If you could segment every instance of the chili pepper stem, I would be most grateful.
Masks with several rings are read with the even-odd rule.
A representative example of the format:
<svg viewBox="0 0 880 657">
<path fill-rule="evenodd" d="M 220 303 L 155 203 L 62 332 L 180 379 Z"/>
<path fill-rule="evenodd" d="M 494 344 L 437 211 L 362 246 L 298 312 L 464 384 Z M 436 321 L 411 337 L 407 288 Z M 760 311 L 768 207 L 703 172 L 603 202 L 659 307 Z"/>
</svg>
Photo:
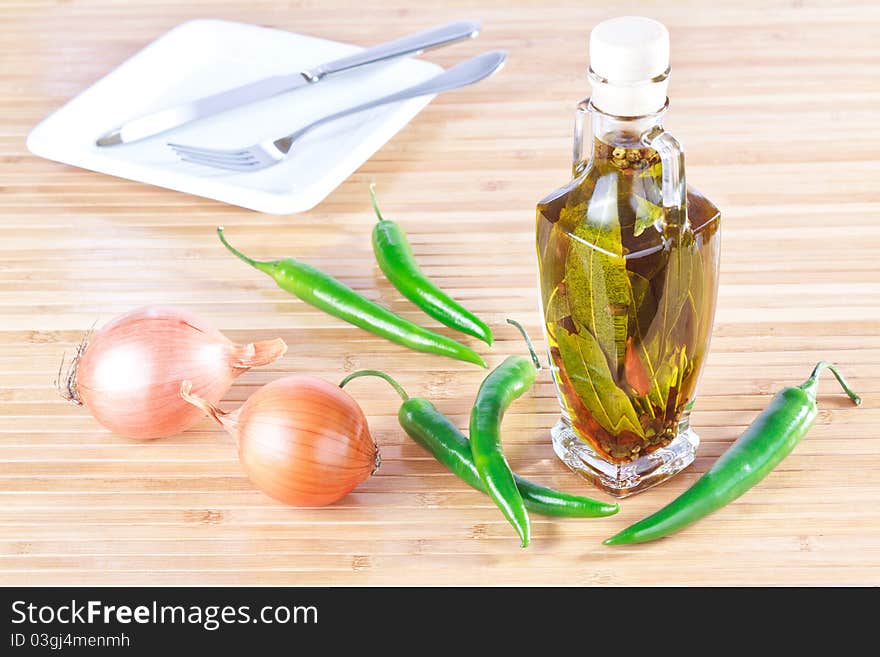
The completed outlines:
<svg viewBox="0 0 880 657">
<path fill-rule="evenodd" d="M 817 363 L 809 378 L 799 387 L 803 390 L 814 400 L 817 392 L 819 376 L 824 369 L 830 370 L 844 391 L 856 405 L 860 405 L 862 401 L 861 397 L 851 389 L 845 378 L 841 375 L 834 364 L 824 360 Z"/>
<path fill-rule="evenodd" d="M 275 263 L 268 261 L 259 261 L 251 258 L 238 250 L 229 243 L 225 237 L 223 226 L 218 226 L 216 230 L 220 240 L 225 247 L 234 255 L 246 263 L 257 269 L 266 273 L 271 273 Z"/>
<path fill-rule="evenodd" d="M 527 345 L 534 365 L 537 370 L 541 370 L 542 366 L 531 341 L 523 326 L 515 320 L 508 318 L 506 321 L 517 328 L 520 332 L 525 340 Z"/>
<path fill-rule="evenodd" d="M 338 384 L 341 389 L 352 380 L 358 378 L 366 376 L 372 376 L 381 378 L 390 384 L 399 395 L 404 402 L 411 399 L 404 388 L 392 377 L 383 371 L 370 369 L 365 369 L 354 372 L 348 375 Z"/>
<path fill-rule="evenodd" d="M 379 222 L 385 221 L 378 206 L 378 205 L 375 193 L 375 184 L 371 182 L 369 189 L 371 198 L 372 206 Z"/>
</svg>

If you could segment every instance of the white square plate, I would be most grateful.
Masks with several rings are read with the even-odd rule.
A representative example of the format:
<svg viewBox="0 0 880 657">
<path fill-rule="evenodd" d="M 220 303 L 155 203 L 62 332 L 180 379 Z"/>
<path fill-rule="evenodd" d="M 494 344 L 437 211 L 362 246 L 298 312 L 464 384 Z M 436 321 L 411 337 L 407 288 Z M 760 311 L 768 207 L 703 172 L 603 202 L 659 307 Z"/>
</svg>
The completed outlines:
<svg viewBox="0 0 880 657">
<path fill-rule="evenodd" d="M 301 212 L 314 207 L 404 126 L 434 97 L 426 96 L 378 108 L 340 120 L 306 134 L 282 163 L 258 172 L 234 173 L 181 162 L 165 144 L 169 141 L 218 148 L 234 148 L 285 135 L 316 118 L 411 86 L 443 71 L 439 66 L 422 60 L 404 59 L 368 66 L 325 78 L 320 83 L 183 126 L 169 133 L 127 145 L 100 148 L 95 145 L 96 138 L 125 121 L 141 115 L 265 77 L 296 72 L 362 50 L 355 46 L 267 28 L 218 20 L 194 20 L 173 28 L 39 124 L 28 136 L 27 146 L 34 155 L 95 171 L 184 192 L 267 213 L 282 214 Z"/>
</svg>

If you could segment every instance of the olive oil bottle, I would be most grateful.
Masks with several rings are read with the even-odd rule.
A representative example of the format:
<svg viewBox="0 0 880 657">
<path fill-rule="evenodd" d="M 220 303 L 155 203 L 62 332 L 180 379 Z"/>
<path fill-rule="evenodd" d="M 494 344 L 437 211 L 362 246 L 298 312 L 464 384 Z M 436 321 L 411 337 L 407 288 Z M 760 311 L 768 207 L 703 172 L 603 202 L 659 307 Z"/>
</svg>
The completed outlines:
<svg viewBox="0 0 880 657">
<path fill-rule="evenodd" d="M 692 463 L 699 440 L 688 424 L 697 381 L 708 350 L 715 308 L 719 254 L 719 209 L 685 182 L 683 148 L 661 125 L 668 105 L 669 39 L 665 26 L 647 18 L 627 17 L 603 21 L 591 32 L 590 47 L 592 97 L 578 104 L 575 132 L 573 179 L 537 205 L 537 246 L 542 309 L 554 380 L 563 415 L 551 432 L 555 451 L 568 466 L 614 496 L 624 497 L 666 480 Z M 589 114 L 592 136 L 583 134 Z"/>
</svg>

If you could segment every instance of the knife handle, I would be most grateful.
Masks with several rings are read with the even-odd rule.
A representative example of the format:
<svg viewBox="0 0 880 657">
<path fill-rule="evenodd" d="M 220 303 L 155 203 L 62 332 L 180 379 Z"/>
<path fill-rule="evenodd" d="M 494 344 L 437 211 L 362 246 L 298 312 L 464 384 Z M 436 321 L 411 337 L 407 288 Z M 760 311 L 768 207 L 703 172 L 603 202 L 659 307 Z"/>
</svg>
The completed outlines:
<svg viewBox="0 0 880 657">
<path fill-rule="evenodd" d="M 310 82 L 316 82 L 326 76 L 361 66 L 412 54 L 418 54 L 426 50 L 450 44 L 463 39 L 477 37 L 481 28 L 480 23 L 475 21 L 461 21 L 430 29 L 364 50 L 356 54 L 330 62 L 302 72 L 303 76 Z"/>
</svg>

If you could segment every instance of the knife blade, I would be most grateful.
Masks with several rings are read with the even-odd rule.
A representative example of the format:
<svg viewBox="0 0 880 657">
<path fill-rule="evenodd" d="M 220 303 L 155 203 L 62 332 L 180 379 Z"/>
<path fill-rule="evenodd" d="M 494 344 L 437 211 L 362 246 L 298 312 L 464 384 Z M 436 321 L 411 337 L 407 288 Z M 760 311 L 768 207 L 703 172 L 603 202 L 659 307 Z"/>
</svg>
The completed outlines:
<svg viewBox="0 0 880 657">
<path fill-rule="evenodd" d="M 128 121 L 99 137 L 95 142 L 98 147 L 106 147 L 130 143 L 158 135 L 191 122 L 251 103 L 317 83 L 327 76 L 361 66 L 421 52 L 478 36 L 481 27 L 478 21 L 461 21 L 430 29 L 370 48 L 349 56 L 297 73 L 266 78 L 142 116 Z"/>
</svg>

